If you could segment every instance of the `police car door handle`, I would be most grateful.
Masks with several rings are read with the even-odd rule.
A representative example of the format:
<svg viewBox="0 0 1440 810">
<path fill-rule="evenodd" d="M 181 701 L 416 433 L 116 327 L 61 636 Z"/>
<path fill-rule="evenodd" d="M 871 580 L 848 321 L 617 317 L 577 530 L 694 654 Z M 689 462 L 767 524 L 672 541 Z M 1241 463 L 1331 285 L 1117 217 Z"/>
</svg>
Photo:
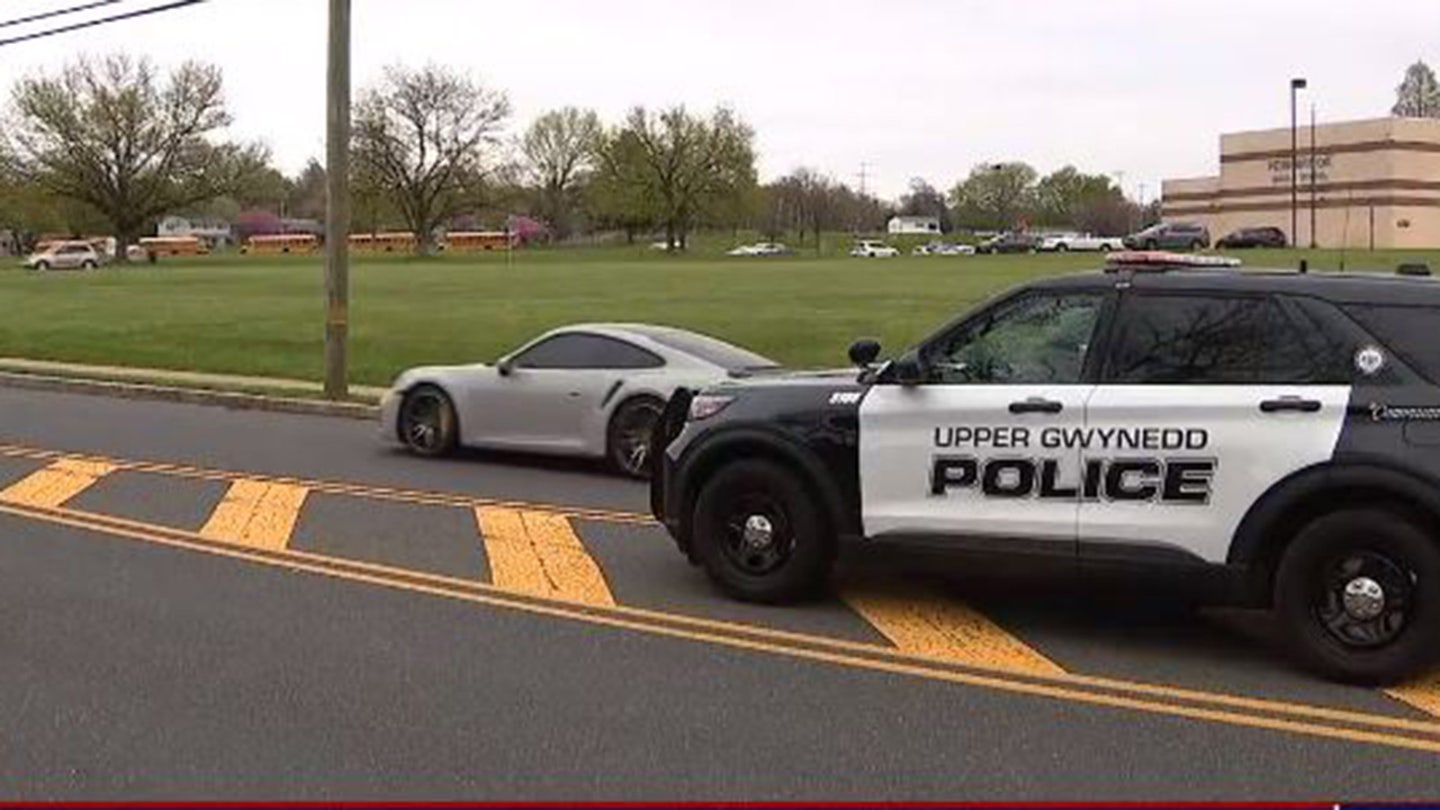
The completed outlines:
<svg viewBox="0 0 1440 810">
<path fill-rule="evenodd" d="M 1063 406 L 1062 402 L 1036 397 L 1032 397 L 1022 401 L 1012 402 L 1009 406 L 1010 413 L 1015 414 L 1039 413 L 1050 414 L 1057 414 L 1062 412 Z"/>
<path fill-rule="evenodd" d="M 1320 401 L 1291 396 L 1277 398 L 1260 402 L 1260 410 L 1264 413 L 1296 412 L 1305 413 L 1318 413 L 1323 406 Z"/>
</svg>

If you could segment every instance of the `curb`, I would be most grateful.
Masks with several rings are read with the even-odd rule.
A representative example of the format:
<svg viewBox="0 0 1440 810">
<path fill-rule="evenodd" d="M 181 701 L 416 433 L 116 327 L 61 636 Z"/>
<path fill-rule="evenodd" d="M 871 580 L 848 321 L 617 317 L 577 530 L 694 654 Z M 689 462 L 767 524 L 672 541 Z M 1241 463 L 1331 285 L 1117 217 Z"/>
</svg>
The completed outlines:
<svg viewBox="0 0 1440 810">
<path fill-rule="evenodd" d="M 378 418 L 379 406 L 353 402 L 338 402 L 267 396 L 257 394 L 135 383 L 127 383 L 5 371 L 0 371 L 0 386 L 34 390 L 95 395 L 129 399 L 173 402 L 186 404 L 223 407 L 232 409 L 371 420 Z"/>
</svg>

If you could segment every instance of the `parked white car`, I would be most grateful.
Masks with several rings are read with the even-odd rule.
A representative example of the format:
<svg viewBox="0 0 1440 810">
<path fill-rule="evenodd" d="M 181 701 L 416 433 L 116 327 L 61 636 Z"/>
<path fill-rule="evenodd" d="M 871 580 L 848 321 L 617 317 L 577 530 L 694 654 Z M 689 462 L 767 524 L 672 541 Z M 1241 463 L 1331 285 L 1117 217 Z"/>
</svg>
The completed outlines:
<svg viewBox="0 0 1440 810">
<path fill-rule="evenodd" d="M 919 256 L 950 256 L 973 255 L 977 252 L 974 246 L 939 242 L 934 242 L 918 246 L 912 250 L 912 255 Z"/>
<path fill-rule="evenodd" d="M 92 245 L 86 242 L 67 241 L 53 243 L 44 249 L 29 256 L 25 262 L 25 268 L 41 271 L 67 269 L 94 269 L 102 263 L 104 258 Z"/>
<path fill-rule="evenodd" d="M 882 258 L 891 258 L 899 255 L 899 251 L 895 248 L 877 240 L 861 240 L 850 251 L 851 257 Z"/>
<path fill-rule="evenodd" d="M 1069 233 L 1047 235 L 1040 240 L 1037 250 L 1044 252 L 1091 251 L 1109 252 L 1123 249 L 1123 242 L 1121 237 L 1100 237 L 1088 234 Z"/>
<path fill-rule="evenodd" d="M 423 456 L 442 456 L 459 446 L 608 459 L 615 471 L 642 478 L 648 471 L 651 432 L 670 395 L 678 388 L 698 388 L 778 369 L 774 361 L 717 339 L 676 328 L 641 324 L 588 324 L 560 328 L 541 336 L 492 364 L 412 368 L 399 376 L 380 405 L 381 436 Z"/>
<path fill-rule="evenodd" d="M 791 252 L 789 248 L 783 244 L 766 242 L 762 242 L 751 245 L 743 245 L 728 251 L 726 255 L 735 257 L 754 256 L 770 256 L 785 255 Z"/>
</svg>

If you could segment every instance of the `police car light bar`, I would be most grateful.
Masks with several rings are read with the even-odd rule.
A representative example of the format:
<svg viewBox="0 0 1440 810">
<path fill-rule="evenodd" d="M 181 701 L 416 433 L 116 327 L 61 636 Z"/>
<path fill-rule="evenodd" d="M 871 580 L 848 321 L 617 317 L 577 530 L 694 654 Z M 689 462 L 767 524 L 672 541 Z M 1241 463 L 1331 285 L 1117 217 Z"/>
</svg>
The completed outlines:
<svg viewBox="0 0 1440 810">
<path fill-rule="evenodd" d="M 1243 263 L 1238 258 L 1217 256 L 1202 256 L 1163 251 L 1123 251 L 1107 254 L 1106 259 L 1106 271 L 1125 269 L 1140 271 L 1159 271 L 1167 269 L 1195 268 L 1238 267 Z"/>
</svg>

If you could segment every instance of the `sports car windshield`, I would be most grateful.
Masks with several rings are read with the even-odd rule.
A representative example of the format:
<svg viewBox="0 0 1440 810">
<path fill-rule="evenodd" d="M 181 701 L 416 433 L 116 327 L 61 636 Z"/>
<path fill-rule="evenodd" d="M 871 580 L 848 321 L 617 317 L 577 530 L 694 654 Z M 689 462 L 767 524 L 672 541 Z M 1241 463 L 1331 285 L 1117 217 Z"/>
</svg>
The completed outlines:
<svg viewBox="0 0 1440 810">
<path fill-rule="evenodd" d="M 705 336 L 680 330 L 658 329 L 638 329 L 637 333 L 665 346 L 691 355 L 732 372 L 755 371 L 778 368 L 779 364 L 770 359 L 722 341 Z"/>
</svg>

